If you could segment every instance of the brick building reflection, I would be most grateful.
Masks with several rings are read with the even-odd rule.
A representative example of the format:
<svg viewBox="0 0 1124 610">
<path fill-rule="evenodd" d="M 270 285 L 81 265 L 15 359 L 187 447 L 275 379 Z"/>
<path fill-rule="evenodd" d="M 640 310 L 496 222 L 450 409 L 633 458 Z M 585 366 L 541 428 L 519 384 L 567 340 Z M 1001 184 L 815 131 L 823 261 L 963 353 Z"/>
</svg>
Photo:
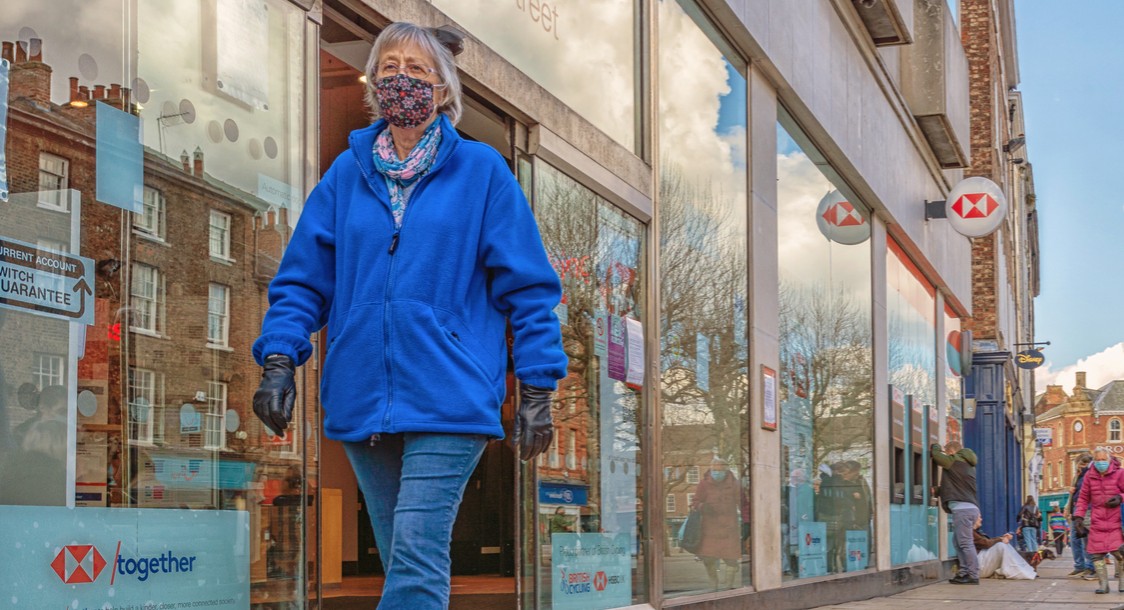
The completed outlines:
<svg viewBox="0 0 1124 610">
<path fill-rule="evenodd" d="M 316 481 L 315 465 L 302 477 L 301 447 L 270 435 L 252 413 L 251 400 L 261 371 L 250 355 L 267 304 L 266 291 L 291 232 L 286 210 L 209 175 L 201 148 L 173 159 L 145 146 L 143 157 L 145 214 L 137 214 L 96 201 L 97 105 L 142 116 L 128 88 L 115 83 L 87 87 L 71 76 L 67 105 L 51 102 L 52 67 L 43 60 L 43 42 L 35 39 L 18 43 L 2 42 L 3 57 L 11 62 L 6 152 L 11 200 L 1 206 L 0 235 L 95 260 L 94 325 L 79 329 L 77 353 L 73 351 L 68 322 L 20 312 L 4 311 L 0 336 L 7 346 L 0 368 L 0 440 L 7 441 L 17 428 L 36 417 L 37 398 L 56 386 L 69 387 L 68 367 L 75 363 L 79 398 L 76 498 L 79 506 L 248 510 L 251 523 L 250 557 L 253 598 L 283 599 L 304 570 L 299 564 L 302 526 L 316 527 L 301 517 Z M 31 493 L 36 489 L 65 485 L 65 470 L 51 470 L 21 493 L 9 491 L 0 501 L 7 504 L 61 504 L 64 496 Z M 306 402 L 297 435 L 316 439 L 315 392 L 297 389 Z M 318 368 L 315 359 L 307 366 L 309 384 L 315 384 Z M 309 496 L 302 499 L 302 480 L 308 480 Z"/>
</svg>

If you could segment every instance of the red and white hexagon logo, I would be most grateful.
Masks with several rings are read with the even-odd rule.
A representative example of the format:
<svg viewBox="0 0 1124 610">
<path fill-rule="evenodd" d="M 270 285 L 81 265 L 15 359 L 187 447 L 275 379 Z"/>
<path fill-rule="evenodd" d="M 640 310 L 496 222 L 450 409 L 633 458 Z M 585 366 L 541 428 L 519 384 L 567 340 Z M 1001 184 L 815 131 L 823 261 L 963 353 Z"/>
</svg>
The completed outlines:
<svg viewBox="0 0 1124 610">
<path fill-rule="evenodd" d="M 998 185 L 989 179 L 977 176 L 963 180 L 955 186 L 946 201 L 946 215 L 954 230 L 968 237 L 982 237 L 995 231 L 1003 221 L 1007 210 L 1007 202 L 1004 194 Z"/>
<path fill-rule="evenodd" d="M 834 242 L 846 245 L 856 245 L 864 242 L 870 237 L 870 225 L 858 207 L 849 201 L 837 190 L 832 190 L 821 199 L 817 208 L 816 221 L 819 229 L 824 236 Z"/>
<path fill-rule="evenodd" d="M 106 565 L 106 561 L 93 545 L 69 545 L 60 550 L 50 565 L 55 572 L 65 583 L 70 584 L 90 583 L 96 580 Z"/>
</svg>

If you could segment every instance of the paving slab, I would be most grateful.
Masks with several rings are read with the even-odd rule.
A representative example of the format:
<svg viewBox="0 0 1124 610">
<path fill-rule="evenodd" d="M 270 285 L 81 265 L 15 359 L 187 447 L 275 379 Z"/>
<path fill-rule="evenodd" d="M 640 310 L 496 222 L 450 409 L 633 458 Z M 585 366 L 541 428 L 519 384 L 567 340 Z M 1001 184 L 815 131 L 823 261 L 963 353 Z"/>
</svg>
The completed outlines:
<svg viewBox="0 0 1124 610">
<path fill-rule="evenodd" d="M 982 579 L 979 585 L 951 585 L 946 581 L 914 589 L 897 595 L 841 604 L 821 606 L 822 609 L 883 610 L 936 610 L 944 608 L 962 610 L 1075 610 L 1079 609 L 1100 610 L 1124 610 L 1124 593 L 1116 592 L 1117 581 L 1111 581 L 1113 592 L 1099 595 L 1094 593 L 1098 583 L 1067 575 L 1073 567 L 1068 551 L 1063 557 L 1043 562 L 1038 569 L 1038 579 L 1032 580 Z M 1108 571 L 1112 576 L 1114 567 L 1110 566 Z"/>
</svg>

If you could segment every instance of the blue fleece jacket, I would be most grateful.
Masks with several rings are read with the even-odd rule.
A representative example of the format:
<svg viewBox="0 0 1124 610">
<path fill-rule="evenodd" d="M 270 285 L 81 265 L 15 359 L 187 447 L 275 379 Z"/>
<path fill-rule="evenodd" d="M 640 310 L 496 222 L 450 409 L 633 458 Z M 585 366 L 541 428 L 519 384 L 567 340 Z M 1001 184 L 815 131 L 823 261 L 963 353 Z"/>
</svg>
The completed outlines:
<svg viewBox="0 0 1124 610">
<path fill-rule="evenodd" d="M 252 353 L 260 365 L 269 354 L 286 354 L 302 365 L 311 354 L 310 334 L 327 324 L 327 349 L 321 385 L 325 435 L 335 440 L 357 441 L 378 433 L 415 432 L 477 433 L 502 438 L 499 407 L 506 394 L 506 323 L 511 321 L 516 376 L 525 383 L 550 388 L 566 375 L 567 359 L 562 349 L 559 322 L 553 312 L 561 297 L 561 284 L 547 258 L 534 217 L 520 188 L 500 154 L 485 144 L 462 139 L 445 116 L 441 115 L 443 137 L 433 166 L 413 192 L 400 228 L 396 231 L 385 180 L 374 168 L 372 148 L 375 137 L 386 127 L 385 119 L 349 135 L 350 149 L 339 156 L 310 195 L 269 291 L 270 306 Z"/>
</svg>

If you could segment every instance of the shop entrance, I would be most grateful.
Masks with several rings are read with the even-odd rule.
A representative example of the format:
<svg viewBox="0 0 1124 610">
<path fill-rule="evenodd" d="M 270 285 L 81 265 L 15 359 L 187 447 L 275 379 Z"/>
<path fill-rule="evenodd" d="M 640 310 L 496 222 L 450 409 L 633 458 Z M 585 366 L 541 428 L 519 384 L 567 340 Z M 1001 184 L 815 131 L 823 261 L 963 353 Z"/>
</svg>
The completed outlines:
<svg viewBox="0 0 1124 610">
<path fill-rule="evenodd" d="M 468 483 L 453 530 L 451 549 L 453 582 L 451 607 L 515 608 L 516 542 L 516 467 L 514 454 L 508 445 L 490 442 Z M 321 438 L 320 469 L 325 474 L 324 487 L 337 487 L 342 501 L 338 516 L 323 514 L 323 608 L 349 608 L 361 598 L 377 597 L 382 584 L 382 567 L 366 507 L 343 450 L 335 442 Z M 342 12 L 327 11 L 321 33 L 320 72 L 320 168 L 325 171 L 346 147 L 349 132 L 369 125 L 371 116 L 363 102 L 364 86 L 360 79 L 374 35 L 364 29 Z M 464 138 L 486 142 L 510 160 L 513 156 L 508 127 L 510 120 L 466 90 L 463 116 L 457 128 Z M 328 533 L 333 519 L 339 519 L 339 550 L 327 547 L 335 541 Z M 511 420 L 512 398 L 506 400 L 503 407 L 505 425 Z M 341 565 L 339 582 L 331 582 L 332 560 Z M 509 371 L 509 391 L 513 386 L 513 374 Z"/>
</svg>

